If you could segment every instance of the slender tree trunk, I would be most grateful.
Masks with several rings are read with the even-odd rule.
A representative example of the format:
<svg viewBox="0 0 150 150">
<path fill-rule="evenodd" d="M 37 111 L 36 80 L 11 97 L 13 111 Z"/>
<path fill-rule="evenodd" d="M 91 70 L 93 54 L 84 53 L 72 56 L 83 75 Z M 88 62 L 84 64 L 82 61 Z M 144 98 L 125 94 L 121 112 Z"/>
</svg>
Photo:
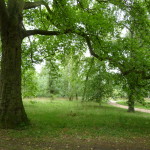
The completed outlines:
<svg viewBox="0 0 150 150">
<path fill-rule="evenodd" d="M 135 103 L 133 97 L 132 99 L 132 95 L 131 95 L 128 100 L 128 112 L 134 112 L 135 110 L 134 109 L 134 105 Z"/>
<path fill-rule="evenodd" d="M 135 94 L 133 89 L 130 89 L 130 92 L 128 98 L 128 112 L 134 112 L 135 110 L 134 109 L 135 99 L 135 95 L 133 94 Z"/>
<path fill-rule="evenodd" d="M 69 101 L 73 101 L 73 96 L 71 94 L 69 97 Z"/>
<path fill-rule="evenodd" d="M 76 100 L 78 100 L 78 93 L 76 93 Z"/>
<path fill-rule="evenodd" d="M 90 67 L 86 75 L 85 83 L 83 92 L 82 101 L 86 100 L 85 99 L 87 88 L 87 84 L 91 70 L 93 66 L 94 60 L 94 56 L 91 60 Z"/>
</svg>

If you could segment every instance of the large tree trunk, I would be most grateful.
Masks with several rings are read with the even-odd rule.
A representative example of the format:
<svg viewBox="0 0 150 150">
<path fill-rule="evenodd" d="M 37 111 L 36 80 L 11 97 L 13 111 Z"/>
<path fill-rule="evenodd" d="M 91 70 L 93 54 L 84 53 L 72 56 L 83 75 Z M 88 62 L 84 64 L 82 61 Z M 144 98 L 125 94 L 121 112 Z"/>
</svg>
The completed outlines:
<svg viewBox="0 0 150 150">
<path fill-rule="evenodd" d="M 21 88 L 21 44 L 22 40 L 17 29 L 14 28 L 13 31 L 8 28 L 7 33 L 2 35 L 2 59 L 1 70 L 1 95 L 0 114 L 0 122 L 1 128 L 14 128 L 20 125 L 24 125 L 28 123 L 27 115 L 26 114 L 23 105 L 22 101 Z"/>
<path fill-rule="evenodd" d="M 23 106 L 22 100 L 21 89 L 21 45 L 23 37 L 22 22 L 22 7 L 20 6 L 23 6 L 22 0 L 18 1 L 16 0 L 14 1 L 10 1 L 8 8 L 9 12 L 7 20 L 3 20 L 2 25 L 1 31 L 2 51 L 1 75 L 1 79 L 0 100 L 0 127 L 3 128 L 15 128 L 21 125 L 25 125 L 29 122 Z"/>
</svg>

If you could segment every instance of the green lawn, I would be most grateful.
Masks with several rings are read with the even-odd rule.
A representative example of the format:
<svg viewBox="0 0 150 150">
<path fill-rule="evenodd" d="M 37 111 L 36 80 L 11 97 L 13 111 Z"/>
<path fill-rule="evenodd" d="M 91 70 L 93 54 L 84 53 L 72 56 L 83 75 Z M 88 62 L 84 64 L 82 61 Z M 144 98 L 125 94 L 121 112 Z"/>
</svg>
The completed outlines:
<svg viewBox="0 0 150 150">
<path fill-rule="evenodd" d="M 42 99 L 44 100 L 24 100 L 24 104 L 26 109 L 27 114 L 31 121 L 31 125 L 26 130 L 18 131 L 10 131 L 10 135 L 21 137 L 41 137 L 45 136 L 52 137 L 58 137 L 64 135 L 73 135 L 81 137 L 90 137 L 94 136 L 98 137 L 102 136 L 115 137 L 124 137 L 122 138 L 131 137 L 150 137 L 150 114 L 142 113 L 138 112 L 134 113 L 127 113 L 126 110 L 109 106 L 105 104 L 102 106 L 100 106 L 96 103 L 91 102 L 83 103 L 75 101 L 57 100 L 52 101 Z"/>
<path fill-rule="evenodd" d="M 0 149 L 15 150 L 19 149 L 24 150 L 30 149 L 31 150 L 49 150 L 47 149 L 56 150 L 67 150 L 65 149 L 74 150 L 80 150 L 103 149 L 121 149 L 119 150 L 129 149 L 136 150 L 141 148 L 147 150 L 150 146 L 150 114 L 137 112 L 135 113 L 127 113 L 126 110 L 120 108 L 112 107 L 106 104 L 99 106 L 99 104 L 91 102 L 83 103 L 75 101 L 59 100 L 37 99 L 24 100 L 25 108 L 32 125 L 22 129 L 14 130 L 0 130 Z"/>
<path fill-rule="evenodd" d="M 142 106 L 142 104 L 137 102 L 135 103 L 135 107 L 138 108 L 149 109 L 150 111 L 150 101 L 146 101 L 144 106 L 143 104 Z M 127 106 L 127 101 L 118 101 L 120 102 L 116 102 L 119 104 Z"/>
</svg>

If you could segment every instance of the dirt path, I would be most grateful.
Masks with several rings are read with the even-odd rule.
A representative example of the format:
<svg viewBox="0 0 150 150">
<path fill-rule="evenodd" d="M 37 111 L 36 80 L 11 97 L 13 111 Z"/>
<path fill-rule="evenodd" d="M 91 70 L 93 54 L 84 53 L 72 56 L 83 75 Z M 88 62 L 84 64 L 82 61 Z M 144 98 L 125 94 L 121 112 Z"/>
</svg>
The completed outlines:
<svg viewBox="0 0 150 150">
<path fill-rule="evenodd" d="M 116 103 L 116 101 L 111 100 L 109 103 L 109 104 L 114 106 L 117 107 L 121 108 L 128 109 L 128 106 L 121 105 Z M 138 108 L 135 108 L 135 111 L 143 112 L 148 113 L 150 113 L 150 110 Z"/>
</svg>

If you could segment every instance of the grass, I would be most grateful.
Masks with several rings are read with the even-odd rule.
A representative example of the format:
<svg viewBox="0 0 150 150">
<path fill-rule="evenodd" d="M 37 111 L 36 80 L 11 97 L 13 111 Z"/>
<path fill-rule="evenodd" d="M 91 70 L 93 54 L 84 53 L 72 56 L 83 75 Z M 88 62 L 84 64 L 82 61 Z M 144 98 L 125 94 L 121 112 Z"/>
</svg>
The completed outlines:
<svg viewBox="0 0 150 150">
<path fill-rule="evenodd" d="M 149 150 L 150 144 L 150 114 L 142 113 L 138 112 L 134 113 L 127 113 L 125 109 L 118 108 L 105 104 L 99 107 L 99 104 L 92 102 L 82 103 L 79 101 L 69 101 L 62 99 L 56 100 L 52 100 L 44 98 L 39 99 L 24 99 L 24 105 L 29 118 L 31 121 L 31 126 L 16 130 L 4 130 L 0 129 L 0 149 L 9 150 L 19 150 L 17 149 L 26 150 L 50 150 L 83 150 L 106 149 L 110 150 L 114 149 L 118 149 L 122 150 L 127 149 L 137 150 L 138 149 Z"/>
<path fill-rule="evenodd" d="M 150 110 L 150 101 L 146 101 L 144 105 L 140 103 L 136 102 L 135 104 L 135 108 L 141 108 Z M 127 102 L 125 101 L 120 101 L 116 103 L 127 106 Z"/>
<path fill-rule="evenodd" d="M 22 138 L 29 137 L 37 138 L 40 137 L 60 137 L 65 135 L 68 136 L 73 136 L 82 138 L 95 137 L 102 137 L 127 138 L 131 137 L 131 138 L 135 137 L 150 138 L 150 114 L 142 113 L 138 112 L 134 113 L 127 113 L 124 109 L 112 107 L 106 104 L 100 106 L 96 103 L 92 102 L 82 103 L 78 101 L 54 100 L 42 99 L 35 99 L 31 100 L 24 100 L 25 108 L 32 125 L 28 127 L 24 130 L 19 131 L 9 130 L 8 134 L 13 137 L 19 137 L 17 138 L 24 137 Z"/>
</svg>

